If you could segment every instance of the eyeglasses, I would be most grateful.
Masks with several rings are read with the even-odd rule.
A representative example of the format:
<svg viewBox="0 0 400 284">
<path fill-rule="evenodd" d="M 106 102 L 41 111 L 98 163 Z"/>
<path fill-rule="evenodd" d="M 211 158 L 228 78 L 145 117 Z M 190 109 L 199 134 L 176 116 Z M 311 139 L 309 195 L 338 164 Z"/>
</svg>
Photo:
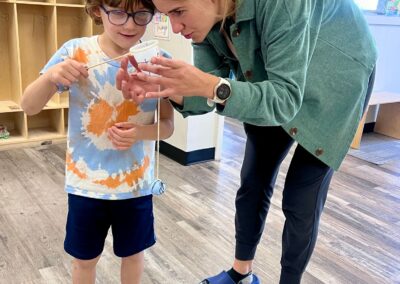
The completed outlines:
<svg viewBox="0 0 400 284">
<path fill-rule="evenodd" d="M 150 23 L 153 17 L 154 13 L 154 12 L 146 10 L 142 10 L 130 13 L 127 12 L 123 10 L 107 10 L 102 6 L 99 7 L 107 14 L 109 22 L 114 25 L 119 26 L 121 26 L 125 24 L 129 19 L 131 16 L 136 25 L 140 26 L 144 26 Z"/>
</svg>

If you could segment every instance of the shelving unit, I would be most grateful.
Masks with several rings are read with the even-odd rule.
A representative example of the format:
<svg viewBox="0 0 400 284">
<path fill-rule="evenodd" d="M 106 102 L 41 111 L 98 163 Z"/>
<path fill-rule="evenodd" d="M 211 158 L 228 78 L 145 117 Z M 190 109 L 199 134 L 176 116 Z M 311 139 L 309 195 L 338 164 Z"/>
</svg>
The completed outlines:
<svg viewBox="0 0 400 284">
<path fill-rule="evenodd" d="M 27 116 L 19 106 L 23 91 L 32 81 L 36 79 L 40 71 L 58 48 L 69 39 L 102 33 L 102 27 L 96 25 L 85 12 L 83 0 L 32 0 L 28 1 L 8 0 L 0 0 L 0 58 L 3 68 L 0 74 L 0 125 L 5 125 L 10 133 L 10 137 L 6 139 L 0 139 L 0 150 L 16 147 L 56 142 L 65 140 L 68 127 L 68 93 L 56 94 L 46 105 L 43 111 L 33 116 Z"/>
</svg>

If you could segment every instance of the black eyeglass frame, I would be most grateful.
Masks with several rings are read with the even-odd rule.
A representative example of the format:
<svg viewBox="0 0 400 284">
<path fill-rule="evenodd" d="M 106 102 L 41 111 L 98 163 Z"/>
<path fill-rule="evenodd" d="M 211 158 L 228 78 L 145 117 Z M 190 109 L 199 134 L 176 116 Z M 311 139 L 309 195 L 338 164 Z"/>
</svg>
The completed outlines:
<svg viewBox="0 0 400 284">
<path fill-rule="evenodd" d="M 120 26 L 125 25 L 128 21 L 131 16 L 133 20 L 136 25 L 141 26 L 145 26 L 151 22 L 153 18 L 154 14 L 154 11 L 144 10 L 140 10 L 135 12 L 129 13 L 123 10 L 108 10 L 107 10 L 103 5 L 99 6 L 107 15 L 108 19 L 110 23 L 116 26 Z M 126 19 L 124 23 L 118 24 L 113 23 L 110 19 L 110 14 L 114 12 L 123 13 L 127 15 Z M 146 13 L 151 14 L 151 16 L 148 22 L 144 24 L 138 23 L 135 19 L 135 15 L 140 14 L 142 13 Z"/>
</svg>

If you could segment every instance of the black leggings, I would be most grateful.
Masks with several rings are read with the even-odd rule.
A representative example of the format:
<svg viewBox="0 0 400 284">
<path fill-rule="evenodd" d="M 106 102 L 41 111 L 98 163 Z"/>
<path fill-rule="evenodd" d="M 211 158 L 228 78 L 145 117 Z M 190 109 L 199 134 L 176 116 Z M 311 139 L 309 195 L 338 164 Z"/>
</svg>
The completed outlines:
<svg viewBox="0 0 400 284">
<path fill-rule="evenodd" d="M 319 221 L 324 205 L 332 175 L 334 171 L 329 167 L 309 153 L 302 147 L 298 145 L 293 156 L 285 181 L 283 192 L 282 208 L 286 219 L 282 239 L 282 255 L 281 262 L 282 268 L 281 283 L 299 283 L 303 272 L 313 251 L 317 237 Z M 235 257 L 240 260 L 252 260 L 263 231 L 276 179 L 281 163 L 286 156 L 294 141 L 281 127 L 261 127 L 244 124 L 247 137 L 245 156 L 241 172 L 241 185 L 237 193 L 235 222 L 236 228 L 236 250 Z"/>
<path fill-rule="evenodd" d="M 282 238 L 281 277 L 280 284 L 293 284 L 300 283 L 301 277 L 308 263 L 314 249 L 317 237 L 320 217 L 325 203 L 330 182 L 334 171 L 328 166 L 306 151 L 302 146 L 298 145 L 293 156 L 287 173 L 283 190 L 282 210 L 286 218 Z M 247 136 L 245 155 L 241 173 L 241 184 L 236 197 L 236 214 L 235 218 L 236 232 L 236 248 L 235 257 L 240 260 L 252 260 L 264 229 L 265 221 L 270 205 L 276 179 L 281 164 L 294 142 L 292 138 L 280 127 L 261 127 L 250 125 L 245 123 L 244 126 Z M 375 74 L 375 67 L 369 78 L 363 111 L 365 112 L 373 89 Z"/>
</svg>

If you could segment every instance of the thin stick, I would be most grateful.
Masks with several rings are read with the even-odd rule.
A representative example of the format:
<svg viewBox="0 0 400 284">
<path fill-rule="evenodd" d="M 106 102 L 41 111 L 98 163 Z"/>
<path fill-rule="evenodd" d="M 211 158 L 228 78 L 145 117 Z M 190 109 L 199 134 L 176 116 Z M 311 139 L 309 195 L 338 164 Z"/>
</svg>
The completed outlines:
<svg viewBox="0 0 400 284">
<path fill-rule="evenodd" d="M 160 155 L 159 150 L 160 152 L 160 113 L 161 105 L 160 107 L 161 100 L 162 99 L 158 98 L 157 103 L 157 134 L 156 149 L 157 153 L 156 151 L 156 179 L 159 179 L 159 166 L 160 162 L 159 161 Z M 160 91 L 160 85 L 159 88 L 159 93 Z"/>
<path fill-rule="evenodd" d="M 130 52 L 127 53 L 108 60 L 98 63 L 95 64 L 87 67 L 87 71 L 88 70 L 90 69 L 106 63 L 119 59 L 128 55 L 130 55 Z"/>
</svg>

